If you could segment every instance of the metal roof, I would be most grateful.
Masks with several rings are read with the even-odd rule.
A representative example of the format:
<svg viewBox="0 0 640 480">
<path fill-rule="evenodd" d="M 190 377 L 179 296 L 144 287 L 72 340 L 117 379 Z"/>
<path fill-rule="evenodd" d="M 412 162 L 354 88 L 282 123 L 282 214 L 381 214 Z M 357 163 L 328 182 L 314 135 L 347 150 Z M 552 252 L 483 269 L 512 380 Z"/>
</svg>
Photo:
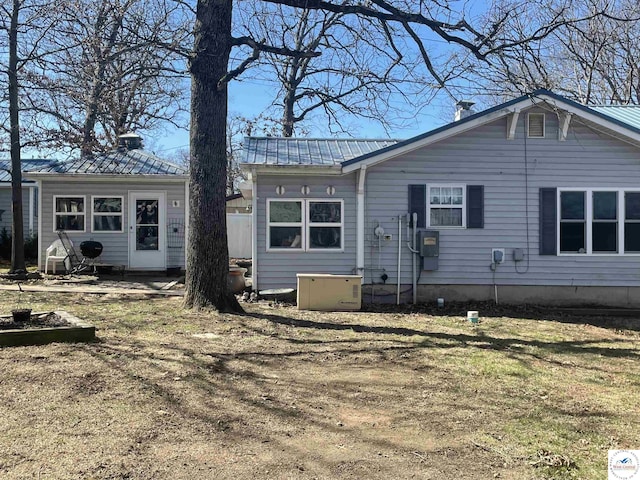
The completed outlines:
<svg viewBox="0 0 640 480">
<path fill-rule="evenodd" d="M 640 129 L 640 106 L 632 105 L 617 106 L 611 105 L 606 106 L 590 106 L 591 109 L 616 119 L 626 124 Z"/>
<path fill-rule="evenodd" d="M 92 155 L 69 161 L 55 161 L 37 170 L 37 173 L 58 174 L 129 175 L 182 175 L 187 173 L 186 168 L 161 159 L 150 153 L 139 149 L 132 150 L 115 150 L 110 152 Z"/>
<path fill-rule="evenodd" d="M 25 172 L 41 169 L 51 163 L 52 163 L 52 160 L 42 159 L 22 159 L 21 164 L 22 165 L 23 177 Z M 0 159 L 0 183 L 11 182 L 11 160 L 5 159 Z M 28 178 L 23 178 L 23 182 L 25 183 L 29 182 Z"/>
<path fill-rule="evenodd" d="M 320 139 L 298 138 L 268 137 L 246 137 L 243 146 L 243 164 L 292 166 L 303 165 L 330 166 L 339 165 L 343 162 L 397 143 L 397 140 L 389 139 Z"/>
</svg>

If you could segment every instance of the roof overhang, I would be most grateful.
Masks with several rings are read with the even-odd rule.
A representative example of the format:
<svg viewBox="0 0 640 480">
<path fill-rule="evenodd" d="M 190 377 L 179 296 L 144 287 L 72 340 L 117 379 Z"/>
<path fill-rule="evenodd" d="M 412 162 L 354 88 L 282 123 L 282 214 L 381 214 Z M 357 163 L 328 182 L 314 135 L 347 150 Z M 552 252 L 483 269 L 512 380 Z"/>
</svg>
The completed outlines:
<svg viewBox="0 0 640 480">
<path fill-rule="evenodd" d="M 144 174 L 98 174 L 86 173 L 88 174 L 72 173 L 35 172 L 28 174 L 29 178 L 41 181 L 64 182 L 105 182 L 146 183 L 161 183 L 174 182 L 181 183 L 189 180 L 189 175 L 182 175 L 172 174 L 166 175 Z"/>
<path fill-rule="evenodd" d="M 243 171 L 258 175 L 262 174 L 287 175 L 304 175 L 308 174 L 317 175 L 341 175 L 343 172 L 341 165 L 275 165 L 253 164 L 240 164 L 240 166 Z"/>
<path fill-rule="evenodd" d="M 530 95 L 521 97 L 452 123 L 396 144 L 342 163 L 342 173 L 349 173 L 364 167 L 370 167 L 399 156 L 455 136 L 531 107 L 538 106 L 552 111 L 559 115 L 571 114 L 572 121 L 583 119 L 583 124 L 636 146 L 640 146 L 640 130 L 608 116 L 548 91 L 537 91 Z"/>
</svg>

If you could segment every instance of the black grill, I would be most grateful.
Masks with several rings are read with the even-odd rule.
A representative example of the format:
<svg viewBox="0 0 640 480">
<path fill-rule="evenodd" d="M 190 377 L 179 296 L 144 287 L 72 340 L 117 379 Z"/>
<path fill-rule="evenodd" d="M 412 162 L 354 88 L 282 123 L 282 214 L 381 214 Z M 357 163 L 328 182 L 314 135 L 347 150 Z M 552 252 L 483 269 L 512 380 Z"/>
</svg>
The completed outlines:
<svg viewBox="0 0 640 480">
<path fill-rule="evenodd" d="M 94 241 L 88 240 L 90 241 L 84 241 L 80 243 L 80 250 L 83 256 L 90 259 L 94 259 L 101 255 L 103 250 L 103 246 L 100 242 Z"/>
</svg>

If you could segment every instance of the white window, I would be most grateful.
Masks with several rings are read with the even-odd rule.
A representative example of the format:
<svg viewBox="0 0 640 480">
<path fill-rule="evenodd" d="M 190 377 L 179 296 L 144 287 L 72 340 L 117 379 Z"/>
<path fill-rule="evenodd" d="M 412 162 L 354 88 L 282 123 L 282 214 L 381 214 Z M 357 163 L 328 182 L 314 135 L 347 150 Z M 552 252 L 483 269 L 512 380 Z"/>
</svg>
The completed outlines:
<svg viewBox="0 0 640 480">
<path fill-rule="evenodd" d="M 92 228 L 93 232 L 123 232 L 123 197 L 92 196 Z"/>
<path fill-rule="evenodd" d="M 545 113 L 529 113 L 527 116 L 527 130 L 529 138 L 545 138 Z"/>
<path fill-rule="evenodd" d="M 54 196 L 53 202 L 54 204 L 54 230 L 59 230 L 85 232 L 85 196 Z"/>
<path fill-rule="evenodd" d="M 559 254 L 640 254 L 640 192 L 617 189 L 597 188 L 587 189 L 559 189 L 558 208 L 559 213 L 558 218 Z"/>
<path fill-rule="evenodd" d="M 343 200 L 304 199 L 284 200 L 267 200 L 267 250 L 279 250 L 319 251 L 328 250 L 342 250 L 344 225 L 343 216 Z"/>
<path fill-rule="evenodd" d="M 466 187 L 462 185 L 435 185 L 428 187 L 428 213 L 427 215 L 429 227 L 460 227 L 464 228 L 466 225 L 466 199 L 465 197 Z"/>
</svg>

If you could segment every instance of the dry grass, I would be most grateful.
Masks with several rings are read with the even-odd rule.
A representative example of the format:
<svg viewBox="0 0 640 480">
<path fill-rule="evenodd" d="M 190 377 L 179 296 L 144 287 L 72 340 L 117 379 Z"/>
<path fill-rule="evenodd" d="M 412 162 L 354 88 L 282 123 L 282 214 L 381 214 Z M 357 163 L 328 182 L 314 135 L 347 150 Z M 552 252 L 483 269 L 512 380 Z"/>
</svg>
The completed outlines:
<svg viewBox="0 0 640 480">
<path fill-rule="evenodd" d="M 637 330 L 608 328 L 569 318 L 526 319 L 496 315 L 473 327 L 453 309 L 441 316 L 420 312 L 303 313 L 287 306 L 247 305 L 247 316 L 182 311 L 179 299 L 79 295 L 23 294 L 34 310 L 65 309 L 97 326 L 98 343 L 0 349 L 0 403 L 4 411 L 0 419 L 0 474 L 1 478 L 82 479 L 252 479 L 421 478 L 606 479 L 608 448 L 640 448 L 640 410 L 639 335 Z M 12 305 L 14 294 L 0 292 L 0 305 Z"/>
</svg>

